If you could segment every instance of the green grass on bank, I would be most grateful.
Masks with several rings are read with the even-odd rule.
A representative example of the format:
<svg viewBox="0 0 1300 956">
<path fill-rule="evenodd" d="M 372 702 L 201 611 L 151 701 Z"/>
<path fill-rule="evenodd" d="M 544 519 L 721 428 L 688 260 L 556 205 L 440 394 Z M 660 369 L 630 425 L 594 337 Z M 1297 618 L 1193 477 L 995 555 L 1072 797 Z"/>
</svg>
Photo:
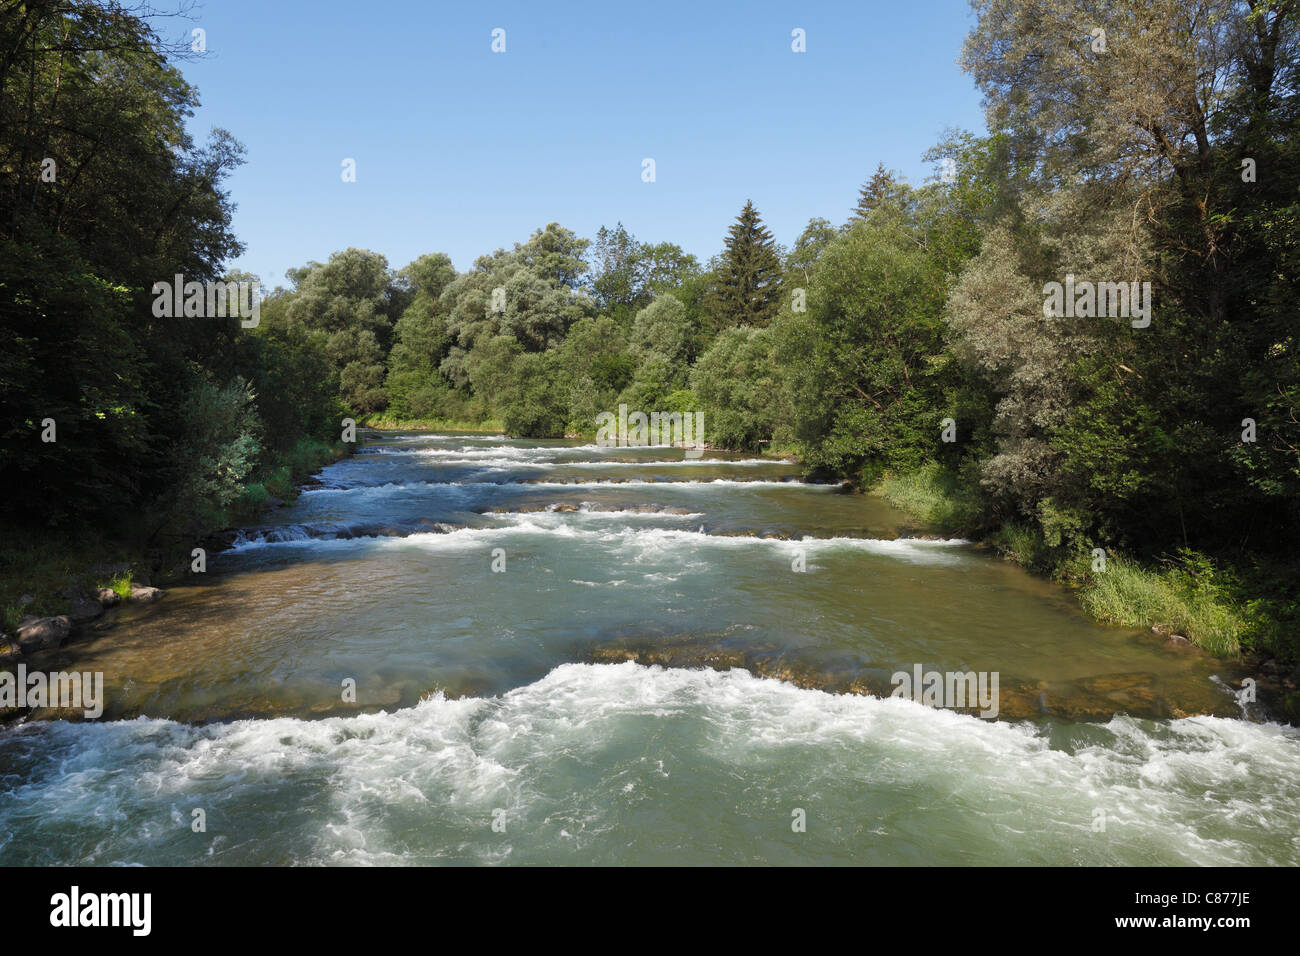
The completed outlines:
<svg viewBox="0 0 1300 956">
<path fill-rule="evenodd" d="M 113 591 L 119 598 L 126 599 L 130 594 L 132 583 L 132 571 L 128 568 L 112 574 L 106 580 L 102 578 L 94 583 L 96 590 L 100 588 L 106 588 Z"/>
<path fill-rule="evenodd" d="M 1081 604 L 1089 615 L 1102 622 L 1125 627 L 1157 627 L 1163 632 L 1179 634 L 1215 655 L 1230 656 L 1240 652 L 1248 630 L 1247 619 L 1231 593 L 1215 581 L 1213 572 L 1199 575 L 1189 571 L 1189 563 L 1201 564 L 1195 557 L 1168 569 L 1153 569 L 1116 555 L 1109 555 L 1103 572 L 1090 572 L 1079 594 Z"/>
<path fill-rule="evenodd" d="M 758 453 L 760 457 L 778 460 L 798 460 L 801 452 L 800 446 L 794 442 L 772 442 L 761 445 Z"/>
<path fill-rule="evenodd" d="M 871 491 L 894 506 L 918 519 L 951 532 L 964 534 L 977 533 L 984 522 L 979 504 L 974 495 L 962 485 L 956 476 L 942 468 L 936 463 L 930 463 L 912 472 L 887 474 Z"/>
<path fill-rule="evenodd" d="M 950 533 L 959 533 L 979 538 L 1022 566 L 1075 587 L 1084 612 L 1101 623 L 1181 635 L 1215 655 L 1230 656 L 1246 651 L 1262 651 L 1288 663 L 1300 659 L 1300 568 L 1262 559 L 1254 564 L 1220 562 L 1190 550 L 1146 562 L 1107 550 L 1104 571 L 1094 569 L 1094 554 L 1048 543 L 1038 525 L 1014 522 L 990 527 L 974 490 L 957 476 L 932 463 L 913 472 L 887 475 L 871 491 L 915 518 Z"/>
</svg>

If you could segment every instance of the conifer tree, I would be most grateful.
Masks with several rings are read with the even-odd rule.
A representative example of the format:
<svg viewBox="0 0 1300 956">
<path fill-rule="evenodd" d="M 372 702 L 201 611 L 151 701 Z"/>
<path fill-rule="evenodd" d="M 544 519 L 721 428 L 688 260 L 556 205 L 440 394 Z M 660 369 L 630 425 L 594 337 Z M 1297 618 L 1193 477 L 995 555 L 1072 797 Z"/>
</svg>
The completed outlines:
<svg viewBox="0 0 1300 956">
<path fill-rule="evenodd" d="M 775 314 L 779 306 L 781 265 L 771 233 L 764 227 L 752 201 L 747 201 L 725 241 L 726 248 L 712 295 L 712 311 L 720 327 L 749 326 L 765 326 Z"/>
<path fill-rule="evenodd" d="M 876 170 L 868 181 L 861 187 L 858 201 L 851 218 L 851 222 L 865 219 L 871 211 L 877 208 L 898 190 L 898 183 L 893 173 L 886 169 L 883 163 L 879 163 Z"/>
</svg>

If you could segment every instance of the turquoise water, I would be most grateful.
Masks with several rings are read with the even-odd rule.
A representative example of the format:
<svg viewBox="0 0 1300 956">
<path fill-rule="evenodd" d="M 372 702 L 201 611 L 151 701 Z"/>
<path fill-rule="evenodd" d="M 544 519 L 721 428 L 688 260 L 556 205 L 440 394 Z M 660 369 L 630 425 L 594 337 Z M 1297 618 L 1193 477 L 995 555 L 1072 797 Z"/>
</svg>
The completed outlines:
<svg viewBox="0 0 1300 956">
<path fill-rule="evenodd" d="M 1230 665 L 1166 648 L 1152 635 L 1091 625 L 1067 593 L 961 541 L 931 539 L 879 500 L 797 482 L 792 465 L 716 454 L 690 462 L 678 451 L 401 433 L 376 435 L 355 457 L 324 470 L 321 484 L 210 562 L 210 572 L 101 635 L 48 657 L 45 667 L 103 671 L 109 696 L 101 723 L 36 720 L 0 736 L 0 863 L 777 863 L 1294 864 L 1300 861 L 1300 738 L 1296 730 L 1241 719 Z M 1000 673 L 1002 718 L 994 722 L 885 695 L 893 672 L 922 668 Z M 193 831 L 195 809 L 206 815 L 206 832 Z"/>
</svg>

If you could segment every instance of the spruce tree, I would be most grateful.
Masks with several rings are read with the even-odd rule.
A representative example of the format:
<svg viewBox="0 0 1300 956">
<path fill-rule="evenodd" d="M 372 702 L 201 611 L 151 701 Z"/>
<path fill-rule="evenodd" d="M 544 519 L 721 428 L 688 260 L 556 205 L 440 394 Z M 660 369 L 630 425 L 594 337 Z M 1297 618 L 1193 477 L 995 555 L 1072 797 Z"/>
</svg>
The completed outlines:
<svg viewBox="0 0 1300 956">
<path fill-rule="evenodd" d="M 850 221 L 864 220 L 872 210 L 877 208 L 896 191 L 897 181 L 892 173 L 886 169 L 883 163 L 879 163 L 876 170 L 868 181 L 861 187 L 858 201 Z"/>
<path fill-rule="evenodd" d="M 775 314 L 779 306 L 781 265 L 771 233 L 762 224 L 760 216 L 750 200 L 746 205 L 729 231 L 722 263 L 712 295 L 712 310 L 720 327 L 765 326 Z"/>
</svg>

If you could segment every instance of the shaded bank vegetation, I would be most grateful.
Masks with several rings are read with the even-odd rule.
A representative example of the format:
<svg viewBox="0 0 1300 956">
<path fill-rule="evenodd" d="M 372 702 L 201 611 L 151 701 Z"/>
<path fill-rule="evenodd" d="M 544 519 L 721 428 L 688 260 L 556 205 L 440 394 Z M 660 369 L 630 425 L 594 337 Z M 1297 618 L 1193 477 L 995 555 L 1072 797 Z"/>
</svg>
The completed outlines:
<svg viewBox="0 0 1300 956">
<path fill-rule="evenodd" d="M 198 98 L 173 61 L 186 53 L 169 47 L 147 24 L 115 4 L 36 0 L 0 10 L 0 310 L 5 335 L 0 354 L 0 516 L 0 609 L 7 630 L 20 615 L 65 610 L 68 578 L 81 574 L 85 588 L 108 583 L 114 572 L 89 570 L 97 563 L 127 561 L 144 577 L 186 559 L 202 533 L 252 513 L 272 496 L 291 494 L 295 479 L 329 459 L 343 414 L 332 364 L 322 344 L 294 328 L 242 328 L 237 318 L 155 318 L 152 285 L 179 274 L 198 283 L 222 278 L 224 262 L 242 250 L 230 227 L 232 205 L 222 182 L 242 158 L 242 147 L 222 129 L 197 144 L 183 128 Z"/>
<path fill-rule="evenodd" d="M 1296 299 L 1300 237 L 1300 13 L 1287 0 L 1150 0 L 1086 11 L 1068 0 L 981 0 L 962 62 L 988 100 L 988 133 L 951 132 L 928 154 L 936 175 L 918 186 L 879 166 L 840 223 L 814 217 L 788 247 L 779 246 L 748 201 L 707 263 L 669 242 L 643 242 L 618 223 L 586 238 L 555 222 L 459 271 L 436 252 L 395 269 L 378 253 L 351 248 L 287 272 L 291 285 L 268 293 L 255 331 L 217 320 L 153 320 L 146 291 L 161 276 L 215 277 L 237 249 L 221 178 L 241 156 L 238 143 L 220 130 L 201 148 L 180 127 L 194 95 L 139 21 L 91 4 L 31 4 L 6 20 L 3 100 L 3 304 L 17 344 L 3 356 L 4 470 L 30 488 L 5 502 L 23 527 L 130 526 L 144 513 L 179 540 L 217 516 L 193 513 L 196 496 L 228 511 L 280 478 L 293 450 L 334 439 L 342 415 L 381 424 L 488 426 L 531 438 L 593 433 L 602 410 L 704 411 L 708 441 L 722 447 L 795 451 L 811 475 L 846 478 L 954 531 L 989 538 L 1026 565 L 1084 586 L 1084 603 L 1105 621 L 1168 626 L 1221 653 L 1259 647 L 1293 660 L 1300 631 L 1300 578 L 1291 549 L 1300 525 L 1300 364 Z M 1046 315 L 1044 286 L 1071 276 L 1093 283 L 1151 283 L 1152 319 L 1144 328 L 1117 314 Z M 63 156 L 58 183 L 40 184 L 40 157 Z M 58 444 L 35 440 L 45 416 L 61 422 Z"/>
</svg>

